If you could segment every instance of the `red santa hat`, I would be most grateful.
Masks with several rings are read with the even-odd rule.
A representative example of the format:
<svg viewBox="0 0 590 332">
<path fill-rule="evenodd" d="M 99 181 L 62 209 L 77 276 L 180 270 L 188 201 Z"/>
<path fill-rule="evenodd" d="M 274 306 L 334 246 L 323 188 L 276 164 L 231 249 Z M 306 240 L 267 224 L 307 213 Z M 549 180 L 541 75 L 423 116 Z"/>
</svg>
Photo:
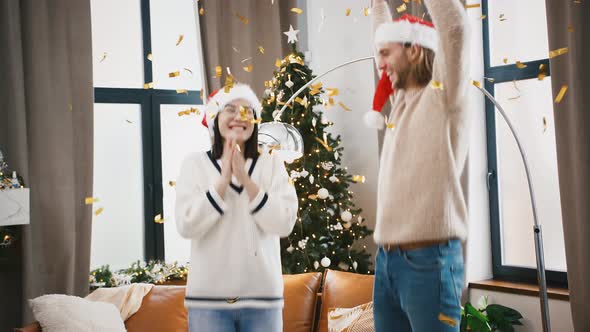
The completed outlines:
<svg viewBox="0 0 590 332">
<path fill-rule="evenodd" d="M 202 122 L 203 125 L 208 128 L 211 137 L 214 137 L 214 120 L 217 115 L 226 105 L 235 100 L 240 99 L 246 100 L 254 110 L 254 114 L 256 118 L 260 118 L 261 114 L 262 106 L 258 98 L 249 85 L 237 83 L 226 93 L 224 88 L 213 91 L 209 96 L 205 109 L 205 113 Z"/>
<path fill-rule="evenodd" d="M 399 18 L 390 23 L 381 24 L 376 31 L 374 43 L 378 49 L 387 43 L 410 43 L 430 49 L 436 52 L 438 47 L 438 34 L 432 23 L 408 14 L 404 14 Z M 394 92 L 387 74 L 383 72 L 376 89 L 373 101 L 373 110 L 366 113 L 364 117 L 365 123 L 369 128 L 383 129 L 385 124 L 385 119 L 381 112 L 383 107 L 389 98 Z"/>
</svg>

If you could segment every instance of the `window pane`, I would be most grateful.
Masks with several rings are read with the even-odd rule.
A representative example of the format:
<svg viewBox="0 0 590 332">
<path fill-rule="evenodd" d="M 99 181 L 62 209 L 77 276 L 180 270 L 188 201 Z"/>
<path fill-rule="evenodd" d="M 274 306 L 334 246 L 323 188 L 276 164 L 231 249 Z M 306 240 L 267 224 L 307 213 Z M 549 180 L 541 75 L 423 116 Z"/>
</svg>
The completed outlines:
<svg viewBox="0 0 590 332">
<path fill-rule="evenodd" d="M 193 2 L 183 0 L 155 1 L 150 1 L 153 65 L 154 87 L 158 89 L 177 89 L 200 90 L 202 86 L 201 61 L 197 46 L 200 41 L 196 28 L 194 6 Z M 181 76 L 169 77 L 169 73 L 173 73 L 179 71 Z M 183 39 L 177 47 L 179 35 L 183 35 Z"/>
<path fill-rule="evenodd" d="M 188 153 L 199 151 L 207 151 L 211 145 L 208 130 L 201 123 L 202 117 L 194 114 L 178 116 L 178 112 L 194 107 L 203 109 L 202 105 L 161 105 L 161 124 L 162 166 L 163 192 L 163 206 L 165 218 L 164 229 L 166 262 L 188 262 L 190 257 L 190 241 L 180 237 L 176 229 L 175 220 L 175 189 L 170 185 L 170 181 L 176 181 L 182 162 Z"/>
<path fill-rule="evenodd" d="M 530 165 L 540 222 L 543 230 L 545 258 L 547 269 L 565 271 L 566 265 L 556 155 L 556 147 L 553 120 L 553 104 L 550 80 L 531 79 L 522 81 L 503 83 L 495 85 L 496 97 L 506 111 L 521 139 Z M 516 143 L 503 119 L 496 112 L 498 166 L 503 264 L 513 266 L 536 267 L 533 232 L 533 217 L 525 170 Z M 545 129 L 543 119 L 545 118 L 547 124 Z"/>
<path fill-rule="evenodd" d="M 93 214 L 91 260 L 91 268 L 109 264 L 114 269 L 124 268 L 129 266 L 133 261 L 144 258 L 144 193 L 142 145 L 140 110 L 140 106 L 131 104 L 95 104 L 94 113 L 94 163 L 93 196 L 100 200 L 93 205 L 94 212 L 99 208 L 105 209 L 97 216 Z"/>
<path fill-rule="evenodd" d="M 140 0 L 119 1 L 115 0 L 91 0 L 92 22 L 93 68 L 94 87 L 101 87 L 140 88 L 144 85 L 141 11 Z"/>
<path fill-rule="evenodd" d="M 514 64 L 517 60 L 522 62 L 549 58 L 548 39 L 545 0 L 488 0 L 489 8 L 489 16 L 485 19 L 489 20 L 490 31 L 490 58 L 491 66 L 504 65 L 503 59 L 508 59 L 508 64 Z"/>
</svg>

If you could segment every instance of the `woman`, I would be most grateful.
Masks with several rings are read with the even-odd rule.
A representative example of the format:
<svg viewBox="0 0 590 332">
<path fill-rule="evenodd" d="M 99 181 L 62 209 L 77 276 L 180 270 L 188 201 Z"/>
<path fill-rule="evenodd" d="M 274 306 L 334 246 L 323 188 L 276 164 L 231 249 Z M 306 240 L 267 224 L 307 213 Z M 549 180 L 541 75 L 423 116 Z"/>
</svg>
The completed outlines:
<svg viewBox="0 0 590 332">
<path fill-rule="evenodd" d="M 298 206 L 296 191 L 290 183 L 284 164 L 280 159 L 265 153 L 259 155 L 257 139 L 257 125 L 255 120 L 260 118 L 261 104 L 249 86 L 237 83 L 229 92 L 219 91 L 210 99 L 204 119 L 213 137 L 212 151 L 191 154 L 184 161 L 177 182 L 176 217 L 177 229 L 181 236 L 191 240 L 191 257 L 185 302 L 189 311 L 189 331 L 282 331 L 283 286 L 279 238 L 289 235 L 295 223 Z"/>
</svg>

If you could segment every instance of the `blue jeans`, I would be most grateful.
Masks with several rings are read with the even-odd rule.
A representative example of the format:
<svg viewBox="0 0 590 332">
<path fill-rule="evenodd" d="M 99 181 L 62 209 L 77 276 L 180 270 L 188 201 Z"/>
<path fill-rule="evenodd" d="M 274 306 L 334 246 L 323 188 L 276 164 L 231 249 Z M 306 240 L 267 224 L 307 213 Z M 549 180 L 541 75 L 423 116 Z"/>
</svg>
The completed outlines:
<svg viewBox="0 0 590 332">
<path fill-rule="evenodd" d="M 373 295 L 375 328 L 376 332 L 396 331 L 401 332 L 458 332 L 460 328 L 461 305 L 460 300 L 464 279 L 464 267 L 461 242 L 457 240 L 451 240 L 446 243 L 418 249 L 404 251 L 399 249 L 387 251 L 380 247 L 377 252 L 375 281 Z"/>
<path fill-rule="evenodd" d="M 189 331 L 194 332 L 281 332 L 283 328 L 282 315 L 282 309 L 278 308 L 268 309 L 256 309 L 252 308 L 236 309 L 211 309 L 189 308 L 188 312 L 189 316 Z"/>
</svg>

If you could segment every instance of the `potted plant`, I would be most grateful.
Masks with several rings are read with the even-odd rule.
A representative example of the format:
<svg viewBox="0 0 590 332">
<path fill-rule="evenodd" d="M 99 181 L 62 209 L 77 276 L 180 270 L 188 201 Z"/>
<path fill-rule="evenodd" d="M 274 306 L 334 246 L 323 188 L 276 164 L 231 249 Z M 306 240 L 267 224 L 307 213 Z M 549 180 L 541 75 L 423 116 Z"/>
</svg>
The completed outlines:
<svg viewBox="0 0 590 332">
<path fill-rule="evenodd" d="M 523 325 L 520 321 L 523 317 L 517 310 L 497 304 L 488 304 L 488 297 L 482 297 L 479 302 L 479 309 L 475 307 L 469 302 L 466 303 L 461 312 L 461 320 L 460 331 L 463 332 L 469 331 L 476 332 L 492 332 L 496 331 L 505 332 L 514 332 L 514 325 Z"/>
</svg>

